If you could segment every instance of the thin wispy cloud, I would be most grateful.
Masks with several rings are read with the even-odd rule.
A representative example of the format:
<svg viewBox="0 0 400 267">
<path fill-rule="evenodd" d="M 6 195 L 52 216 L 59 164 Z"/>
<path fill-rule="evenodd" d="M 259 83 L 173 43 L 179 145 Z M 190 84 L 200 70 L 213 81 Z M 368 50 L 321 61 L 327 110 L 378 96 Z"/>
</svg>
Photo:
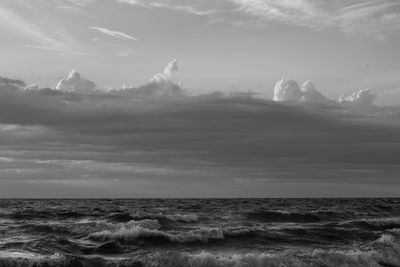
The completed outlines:
<svg viewBox="0 0 400 267">
<path fill-rule="evenodd" d="M 373 36 L 380 37 L 393 33 L 400 28 L 400 2 L 388 0 L 355 1 L 350 4 L 343 1 L 336 0 L 332 1 L 310 0 L 227 0 L 215 2 L 207 2 L 196 0 L 187 1 L 183 6 L 180 1 L 173 0 L 165 1 L 152 0 L 148 1 L 136 0 L 118 0 L 118 2 L 123 3 L 150 8 L 164 8 L 190 14 L 209 16 L 212 22 L 226 22 L 236 26 L 257 27 L 255 28 L 267 27 L 272 23 L 278 23 L 290 25 L 301 26 L 318 29 L 329 28 L 338 28 L 345 33 L 361 33 Z"/>
<path fill-rule="evenodd" d="M 315 28 L 339 28 L 346 33 L 354 33 L 358 32 L 368 34 L 375 36 L 381 36 L 393 32 L 400 27 L 400 2 L 388 0 L 380 1 L 373 0 L 371 1 L 356 1 L 355 3 L 349 4 L 342 1 L 297 0 L 293 1 L 259 0 L 230 0 L 238 7 L 238 11 L 250 16 L 257 17 L 265 23 L 272 22 L 279 22 L 293 25 L 304 26 Z"/>
<path fill-rule="evenodd" d="M 82 52 L 69 50 L 64 48 L 56 48 L 44 46 L 34 45 L 30 45 L 24 44 L 26 45 L 22 45 L 22 47 L 36 49 L 52 52 L 63 53 L 65 53 L 73 55 L 80 55 L 82 56 L 87 55 L 86 53 Z"/>
<path fill-rule="evenodd" d="M 210 15 L 217 11 L 211 3 L 210 8 L 202 2 L 196 1 L 188 1 L 183 5 L 174 0 L 164 1 L 160 1 L 158 0 L 154 1 L 132 0 L 119 0 L 117 2 L 130 4 L 135 6 L 139 6 L 149 8 L 160 8 L 173 10 L 185 13 L 202 16 L 205 15 Z"/>
<path fill-rule="evenodd" d="M 60 49 L 64 47 L 64 43 L 62 41 L 58 40 L 49 33 L 44 30 L 39 26 L 34 23 L 27 20 L 27 19 L 10 9 L 0 3 L 0 24 L 6 29 L 3 29 L 13 34 L 25 37 L 34 43 L 53 49 Z"/>
<path fill-rule="evenodd" d="M 119 39 L 126 40 L 131 40 L 138 41 L 140 40 L 132 36 L 122 32 L 111 30 L 106 28 L 90 26 L 87 28 L 94 30 L 95 30 L 106 35 Z"/>
<path fill-rule="evenodd" d="M 19 2 L 7 3 L 0 3 L 0 32 L 11 40 L 15 39 L 19 40 L 19 46 L 28 48 L 32 48 L 61 53 L 80 55 L 84 55 L 85 53 L 81 51 L 80 43 L 76 38 L 75 33 L 68 31 L 62 24 L 50 17 L 45 17 L 42 19 L 43 15 L 39 5 L 29 2 L 17 1 Z"/>
</svg>

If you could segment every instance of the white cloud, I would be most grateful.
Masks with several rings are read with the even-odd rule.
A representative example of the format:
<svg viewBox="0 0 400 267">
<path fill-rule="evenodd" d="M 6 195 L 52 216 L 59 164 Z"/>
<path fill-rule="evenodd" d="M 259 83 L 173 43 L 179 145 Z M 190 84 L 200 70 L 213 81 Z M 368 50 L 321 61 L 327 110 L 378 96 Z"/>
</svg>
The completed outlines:
<svg viewBox="0 0 400 267">
<path fill-rule="evenodd" d="M 125 94 L 129 95 L 134 98 L 162 97 L 173 97 L 185 95 L 181 85 L 177 81 L 177 75 L 179 68 L 178 61 L 175 59 L 168 63 L 163 72 L 155 74 L 150 80 L 147 84 L 142 85 L 138 87 L 132 87 L 126 86 L 121 89 L 116 91 L 120 94 Z"/>
<path fill-rule="evenodd" d="M 125 33 L 117 31 L 106 29 L 108 28 L 104 28 L 98 27 L 90 26 L 87 28 L 95 30 L 102 33 L 115 38 L 126 40 L 131 40 L 138 41 L 140 40 L 136 38 Z"/>
<path fill-rule="evenodd" d="M 179 67 L 178 68 L 178 63 L 176 59 L 175 59 L 171 61 L 170 61 L 166 67 L 164 68 L 164 72 L 155 74 L 151 79 L 151 81 L 162 83 L 165 82 L 170 81 L 174 78 L 178 71 Z"/>
<path fill-rule="evenodd" d="M 343 104 L 343 105 L 359 107 L 369 107 L 373 106 L 373 101 L 375 100 L 376 96 L 375 94 L 371 93 L 369 89 L 363 89 L 346 96 L 342 95 L 339 99 L 339 103 Z"/>
<path fill-rule="evenodd" d="M 301 90 L 298 83 L 297 82 L 293 80 L 288 80 L 282 79 L 276 83 L 274 89 L 274 93 L 273 100 L 276 101 L 293 101 L 300 100 L 300 99 L 302 95 Z"/>
<path fill-rule="evenodd" d="M 93 82 L 83 77 L 77 72 L 73 69 L 67 76 L 66 78 L 60 80 L 57 85 L 56 88 L 57 90 L 84 93 L 89 93 L 94 91 L 97 89 L 97 85 Z"/>
</svg>

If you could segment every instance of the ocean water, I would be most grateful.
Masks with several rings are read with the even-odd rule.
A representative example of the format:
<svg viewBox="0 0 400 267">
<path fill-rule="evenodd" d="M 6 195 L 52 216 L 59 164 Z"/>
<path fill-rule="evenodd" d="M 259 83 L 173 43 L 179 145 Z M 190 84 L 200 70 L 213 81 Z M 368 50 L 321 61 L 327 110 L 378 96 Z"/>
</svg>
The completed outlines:
<svg viewBox="0 0 400 267">
<path fill-rule="evenodd" d="M 387 267 L 400 266 L 400 199 L 63 199 L 34 200 L 1 199 L 0 204 L 0 266 L 169 266 L 173 267 L 186 266 L 247 266 L 382 266 Z"/>
</svg>

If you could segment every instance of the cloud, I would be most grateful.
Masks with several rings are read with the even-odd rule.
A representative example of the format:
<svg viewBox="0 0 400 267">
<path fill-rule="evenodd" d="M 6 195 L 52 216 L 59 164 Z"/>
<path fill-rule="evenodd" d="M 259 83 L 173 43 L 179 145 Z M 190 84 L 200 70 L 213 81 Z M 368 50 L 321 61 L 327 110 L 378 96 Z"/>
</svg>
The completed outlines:
<svg viewBox="0 0 400 267">
<path fill-rule="evenodd" d="M 369 1 L 364 1 L 346 6 L 338 10 L 337 20 L 345 32 L 353 33 L 356 32 L 362 32 L 374 35 L 381 38 L 384 38 L 386 33 L 391 31 L 400 29 L 400 2 L 388 0 L 384 1 L 371 0 Z"/>
<path fill-rule="evenodd" d="M 238 8 L 238 10 L 250 16 L 254 16 L 269 22 L 273 21 L 296 25 L 312 27 L 321 27 L 329 24 L 330 16 L 322 10 L 319 7 L 316 3 L 318 1 L 302 0 L 290 1 L 268 0 L 231 0 Z"/>
<path fill-rule="evenodd" d="M 360 115 L 366 115 L 374 113 L 382 115 L 388 111 L 384 108 L 379 108 L 373 104 L 373 103 L 377 96 L 371 93 L 369 89 L 362 89 L 347 96 L 341 95 L 337 101 L 329 99 L 316 89 L 315 85 L 309 80 L 302 84 L 301 89 L 297 81 L 281 79 L 281 80 L 277 82 L 274 88 L 274 95 L 273 100 L 277 102 L 289 102 L 302 105 L 317 104 L 321 107 L 325 106 L 331 108 L 335 108 L 339 111 L 342 111 Z M 393 113 L 393 110 L 389 111 Z"/>
<path fill-rule="evenodd" d="M 206 16 L 211 15 L 217 11 L 214 9 L 209 9 L 203 6 L 205 2 L 194 1 L 188 2 L 183 5 L 177 1 L 171 0 L 162 1 L 158 0 L 149 1 L 143 0 L 118 0 L 118 2 L 148 8 L 159 8 L 168 9 L 180 12 L 201 16 Z"/>
<path fill-rule="evenodd" d="M 6 92 L 10 92 L 18 90 L 24 88 L 26 85 L 24 81 L 16 79 L 12 79 L 3 77 L 0 76 L 0 93 Z"/>
<path fill-rule="evenodd" d="M 83 52 L 75 51 L 64 48 L 57 48 L 45 46 L 31 45 L 22 45 L 22 47 L 37 49 L 53 52 L 55 52 L 66 53 L 74 55 L 87 55 L 87 54 Z"/>
<path fill-rule="evenodd" d="M 117 31 L 110 30 L 105 28 L 89 26 L 88 28 L 91 29 L 95 30 L 106 35 L 119 39 L 126 40 L 131 40 L 138 41 L 140 40 L 136 38 L 125 33 Z"/>
<path fill-rule="evenodd" d="M 154 75 L 151 79 L 151 82 L 162 83 L 168 82 L 172 80 L 178 72 L 179 67 L 178 66 L 178 62 L 175 58 L 174 60 L 170 61 L 164 69 L 165 70 L 161 73 L 158 73 Z"/>
<path fill-rule="evenodd" d="M 48 47 L 54 49 L 61 49 L 65 47 L 63 42 L 59 41 L 50 34 L 34 23 L 19 15 L 15 12 L 4 5 L 0 3 L 0 20 L 3 25 L 8 25 L 8 30 L 13 32 L 13 34 L 21 35 L 29 38 L 34 42 L 43 46 Z"/>
<path fill-rule="evenodd" d="M 288 80 L 282 79 L 276 83 L 274 89 L 274 93 L 273 100 L 276 101 L 295 101 L 300 99 L 302 94 L 299 85 L 296 81 L 292 80 Z"/>
<path fill-rule="evenodd" d="M 135 98 L 149 98 L 178 97 L 184 95 L 184 91 L 181 85 L 176 81 L 177 77 L 176 78 L 179 68 L 178 63 L 179 62 L 175 59 L 168 63 L 163 72 L 155 74 L 150 80 L 149 82 L 145 84 L 138 87 L 130 86 L 126 86 L 120 90 L 114 90 L 114 92 L 120 94 L 124 95 L 128 95 Z"/>
<path fill-rule="evenodd" d="M 397 33 L 400 26 L 400 2 L 396 0 L 369 0 L 367 1 L 357 0 L 350 2 L 348 1 L 336 0 L 329 1 L 325 0 L 227 0 L 212 2 L 197 0 L 186 1 L 184 6 L 181 1 L 173 0 L 168 0 L 164 1 L 154 0 L 145 1 L 141 0 L 118 0 L 118 2 L 149 8 L 165 8 L 179 12 L 198 15 L 207 16 L 213 22 L 227 22 L 235 26 L 258 27 L 267 27 L 272 23 L 276 23 L 320 29 L 327 28 L 337 28 L 346 33 L 362 33 L 382 39 L 389 35 Z"/>
<path fill-rule="evenodd" d="M 51 20 L 46 16 L 41 16 L 43 10 L 39 9 L 38 6 L 29 2 L 19 1 L 12 1 L 8 3 L 0 3 L 0 29 L 12 37 L 22 38 L 18 44 L 24 47 L 35 48 L 55 52 L 77 54 L 84 54 L 78 51 L 79 50 L 76 40 L 69 35 L 59 24 L 59 21 Z M 48 5 L 44 5 L 43 8 L 48 8 Z"/>
<path fill-rule="evenodd" d="M 75 70 L 71 70 L 67 76 L 66 78 L 60 80 L 56 86 L 56 90 L 71 92 L 89 93 L 93 92 L 98 89 L 97 85 L 93 82 L 85 78 Z"/>
<path fill-rule="evenodd" d="M 179 94 L 171 94 L 181 96 L 182 88 L 176 81 L 179 68 L 177 61 L 172 60 L 162 72 L 154 75 L 146 85 L 118 90 L 89 92 L 85 90 L 74 90 L 63 91 L 50 88 L 27 88 L 22 80 L 0 78 L 0 83 L 6 93 L 0 95 L 0 182 L 20 183 L 28 180 L 42 186 L 51 186 L 49 191 L 74 194 L 82 183 L 95 186 L 104 183 L 108 185 L 92 191 L 91 196 L 107 195 L 110 191 L 109 184 L 114 185 L 116 194 L 139 192 L 145 196 L 166 196 L 182 196 L 175 188 L 192 193 L 194 185 L 199 186 L 199 196 L 208 194 L 212 190 L 220 195 L 229 195 L 233 190 L 242 196 L 248 196 L 249 189 L 267 192 L 272 184 L 282 183 L 325 184 L 334 181 L 345 187 L 347 183 L 360 184 L 381 183 L 389 188 L 398 182 L 400 150 L 387 149 L 400 144 L 399 118 L 387 118 L 388 124 L 382 127 L 380 117 L 370 116 L 353 116 L 345 103 L 373 105 L 370 91 L 362 91 L 344 98 L 344 102 L 329 110 L 323 105 L 311 105 L 301 100 L 305 92 L 310 93 L 313 100 L 319 91 L 308 81 L 300 88 L 298 82 L 283 80 L 278 83 L 281 98 L 298 100 L 289 102 L 279 102 L 257 98 L 232 97 L 217 93 L 200 96 L 170 97 L 157 97 L 171 91 L 163 86 L 177 86 Z M 236 180 L 246 181 L 235 189 Z M 74 72 L 70 78 L 76 81 Z"/>
<path fill-rule="evenodd" d="M 313 83 L 309 80 L 305 82 L 304 82 L 302 86 L 301 87 L 301 92 L 302 96 L 301 99 L 303 102 L 314 103 L 327 103 L 332 101 L 328 99 L 322 94 L 322 93 L 318 91 Z"/>
<path fill-rule="evenodd" d="M 353 109 L 363 112 L 363 113 L 371 111 L 377 111 L 377 108 L 373 103 L 377 96 L 375 94 L 371 93 L 369 89 L 363 89 L 346 96 L 342 95 L 339 99 L 339 103 L 345 107 Z"/>
</svg>

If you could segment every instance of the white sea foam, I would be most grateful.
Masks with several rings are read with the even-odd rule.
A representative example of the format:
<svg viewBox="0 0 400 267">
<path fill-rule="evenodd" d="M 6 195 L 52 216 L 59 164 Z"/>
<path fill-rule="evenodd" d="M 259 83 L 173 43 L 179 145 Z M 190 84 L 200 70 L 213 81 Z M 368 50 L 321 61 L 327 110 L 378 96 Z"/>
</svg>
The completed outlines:
<svg viewBox="0 0 400 267">
<path fill-rule="evenodd" d="M 208 242 L 212 240 L 223 239 L 223 231 L 219 228 L 202 228 L 186 231 L 174 231 L 166 232 L 159 230 L 160 226 L 156 220 L 146 220 L 142 221 L 131 221 L 125 224 L 121 224 L 113 230 L 104 230 L 90 234 L 89 237 L 96 240 L 117 240 L 121 242 L 130 242 L 141 239 L 152 237 L 172 242 L 179 242 L 183 243 L 192 242 Z M 147 221 L 146 224 L 142 222 Z"/>
<path fill-rule="evenodd" d="M 389 217 L 387 218 L 372 218 L 357 220 L 353 221 L 349 221 L 341 223 L 342 224 L 357 223 L 361 223 L 372 227 L 381 228 L 397 228 L 398 225 L 400 228 L 400 217 Z"/>
</svg>

